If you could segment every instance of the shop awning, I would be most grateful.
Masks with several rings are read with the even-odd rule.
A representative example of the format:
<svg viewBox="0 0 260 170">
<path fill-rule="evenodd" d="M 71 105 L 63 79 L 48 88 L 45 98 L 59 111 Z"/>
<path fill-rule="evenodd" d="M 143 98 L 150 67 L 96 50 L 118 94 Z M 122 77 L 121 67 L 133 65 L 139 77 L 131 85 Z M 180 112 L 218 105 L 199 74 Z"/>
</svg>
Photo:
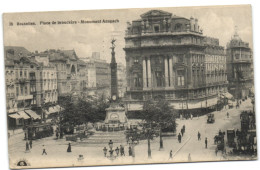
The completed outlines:
<svg viewBox="0 0 260 170">
<path fill-rule="evenodd" d="M 22 117 L 18 114 L 17 113 L 8 115 L 10 117 L 16 119 L 21 119 Z"/>
<path fill-rule="evenodd" d="M 203 106 L 202 102 L 189 102 L 188 105 L 188 109 L 196 109 L 204 107 Z"/>
<path fill-rule="evenodd" d="M 59 112 L 59 111 L 63 111 L 65 109 L 60 106 L 58 105 L 55 106 L 54 106 L 56 111 Z"/>
<path fill-rule="evenodd" d="M 227 92 L 223 94 L 226 98 L 231 99 L 234 97 L 229 93 Z"/>
<path fill-rule="evenodd" d="M 49 107 L 49 112 L 50 114 L 53 113 L 57 112 L 54 107 Z"/>
<path fill-rule="evenodd" d="M 217 104 L 218 99 L 216 98 L 210 98 L 212 99 L 208 99 L 207 102 L 207 107 L 213 106 Z"/>
<path fill-rule="evenodd" d="M 48 115 L 51 113 L 47 110 L 44 110 L 45 114 Z"/>
<path fill-rule="evenodd" d="M 128 104 L 128 109 L 127 107 L 128 111 L 138 111 L 143 110 L 143 105 L 142 104 L 138 104 L 134 103 L 132 104 Z"/>
<path fill-rule="evenodd" d="M 24 119 L 30 119 L 30 117 L 23 111 L 19 111 L 18 114 Z"/>
<path fill-rule="evenodd" d="M 31 116 L 31 118 L 35 119 L 39 119 L 42 118 L 33 111 L 31 110 L 26 110 L 24 111 Z"/>
</svg>

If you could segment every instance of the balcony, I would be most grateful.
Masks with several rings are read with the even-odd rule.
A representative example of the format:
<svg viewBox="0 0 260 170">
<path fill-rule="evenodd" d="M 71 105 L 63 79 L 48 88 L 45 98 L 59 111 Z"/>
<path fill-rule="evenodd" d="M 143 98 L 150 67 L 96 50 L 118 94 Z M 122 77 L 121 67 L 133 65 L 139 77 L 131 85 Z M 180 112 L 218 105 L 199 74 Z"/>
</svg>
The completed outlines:
<svg viewBox="0 0 260 170">
<path fill-rule="evenodd" d="M 19 96 L 18 95 L 17 100 L 24 100 L 33 99 L 33 95 L 25 95 L 23 96 Z"/>
<path fill-rule="evenodd" d="M 27 83 L 28 81 L 29 83 L 29 79 L 27 78 L 17 78 L 16 81 L 16 83 L 23 84 Z"/>
</svg>

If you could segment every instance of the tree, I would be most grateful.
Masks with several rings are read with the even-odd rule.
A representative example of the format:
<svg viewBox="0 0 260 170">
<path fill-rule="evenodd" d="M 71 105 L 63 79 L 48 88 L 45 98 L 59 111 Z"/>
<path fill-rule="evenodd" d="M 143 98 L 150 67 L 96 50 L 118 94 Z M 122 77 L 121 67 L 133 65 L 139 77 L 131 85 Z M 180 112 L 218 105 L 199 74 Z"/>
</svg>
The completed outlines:
<svg viewBox="0 0 260 170">
<path fill-rule="evenodd" d="M 157 101 L 153 100 L 147 100 L 144 104 L 143 108 L 143 112 L 141 114 L 142 119 L 149 125 L 149 129 L 148 140 L 148 155 L 149 157 L 150 147 L 150 136 L 151 131 L 154 132 L 157 130 L 155 129 L 159 129 L 160 141 L 160 149 L 163 149 L 162 130 L 165 128 L 171 129 L 174 133 L 176 129 L 176 123 L 175 121 L 178 115 L 176 111 L 170 106 L 169 102 L 163 99 L 161 99 Z"/>
<path fill-rule="evenodd" d="M 104 96 L 100 96 L 99 98 L 92 100 L 88 100 L 85 98 L 78 98 L 78 102 L 72 102 L 72 97 L 70 96 L 65 96 L 67 97 L 63 97 L 59 98 L 60 104 L 65 110 L 63 113 L 62 118 L 63 116 L 62 123 L 64 124 L 68 124 L 74 126 L 81 125 L 87 122 L 91 122 L 94 123 L 96 122 L 105 120 L 106 112 L 106 108 L 108 108 L 109 104 L 107 100 L 106 100 Z"/>
</svg>

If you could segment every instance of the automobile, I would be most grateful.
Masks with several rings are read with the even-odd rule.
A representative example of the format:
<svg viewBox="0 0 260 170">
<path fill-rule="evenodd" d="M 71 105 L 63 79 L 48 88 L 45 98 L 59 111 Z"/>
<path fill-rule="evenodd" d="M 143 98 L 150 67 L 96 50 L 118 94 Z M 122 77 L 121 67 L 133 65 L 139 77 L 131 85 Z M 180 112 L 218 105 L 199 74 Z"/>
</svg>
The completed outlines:
<svg viewBox="0 0 260 170">
<path fill-rule="evenodd" d="M 210 113 L 206 116 L 208 116 L 207 121 L 207 123 L 214 123 L 215 121 L 214 114 Z"/>
</svg>

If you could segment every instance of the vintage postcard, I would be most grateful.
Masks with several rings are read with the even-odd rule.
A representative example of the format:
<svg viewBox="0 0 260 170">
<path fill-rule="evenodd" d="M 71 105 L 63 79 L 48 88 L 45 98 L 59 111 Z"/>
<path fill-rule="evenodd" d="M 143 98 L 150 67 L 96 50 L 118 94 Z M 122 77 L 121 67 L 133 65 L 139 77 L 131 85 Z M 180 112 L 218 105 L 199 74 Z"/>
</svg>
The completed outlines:
<svg viewBox="0 0 260 170">
<path fill-rule="evenodd" d="M 84 166 L 142 164 L 188 162 L 241 160 L 257 160 L 255 106 L 251 5 L 239 5 L 237 6 L 175 7 L 140 9 L 124 9 L 48 12 L 3 13 L 6 102 L 6 112 L 8 123 L 9 164 L 11 169 Z"/>
</svg>

